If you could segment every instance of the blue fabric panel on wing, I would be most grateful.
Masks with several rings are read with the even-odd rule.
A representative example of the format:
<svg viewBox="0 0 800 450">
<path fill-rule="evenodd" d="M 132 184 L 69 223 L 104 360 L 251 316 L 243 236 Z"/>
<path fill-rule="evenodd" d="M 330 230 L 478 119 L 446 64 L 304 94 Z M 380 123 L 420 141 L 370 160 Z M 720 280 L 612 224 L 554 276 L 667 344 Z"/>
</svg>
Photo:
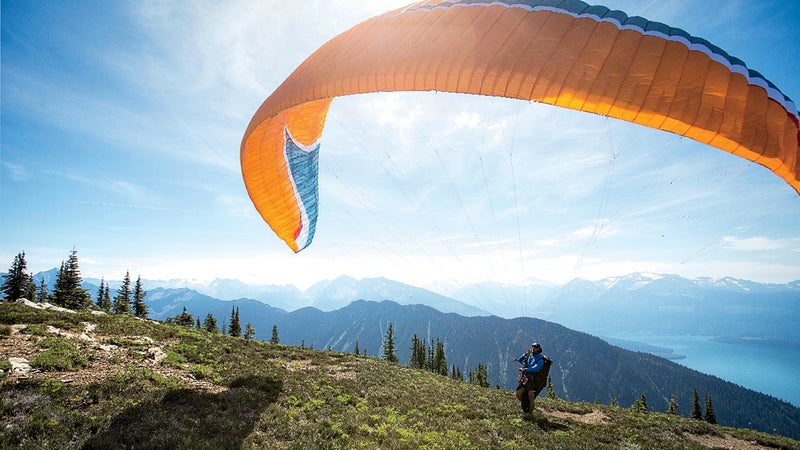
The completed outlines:
<svg viewBox="0 0 800 450">
<path fill-rule="evenodd" d="M 303 220 L 302 229 L 299 228 L 296 234 L 298 249 L 304 249 L 313 239 L 315 231 L 318 213 L 318 200 L 319 196 L 318 181 L 319 159 L 319 144 L 309 151 L 298 146 L 287 132 L 286 137 L 286 157 L 295 188 Z"/>
</svg>

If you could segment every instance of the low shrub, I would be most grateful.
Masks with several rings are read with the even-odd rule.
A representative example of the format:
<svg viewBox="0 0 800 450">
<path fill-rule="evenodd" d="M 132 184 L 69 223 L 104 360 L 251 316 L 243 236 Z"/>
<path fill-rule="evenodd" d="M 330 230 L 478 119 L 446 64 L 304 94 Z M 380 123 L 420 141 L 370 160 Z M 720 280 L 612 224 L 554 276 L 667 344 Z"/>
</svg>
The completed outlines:
<svg viewBox="0 0 800 450">
<path fill-rule="evenodd" d="M 73 343 L 66 339 L 58 337 L 48 336 L 43 339 L 39 342 L 39 346 L 46 349 L 34 357 L 31 363 L 33 366 L 46 371 L 70 371 L 80 369 L 89 365 L 89 360 L 83 351 L 82 351 Z"/>
</svg>

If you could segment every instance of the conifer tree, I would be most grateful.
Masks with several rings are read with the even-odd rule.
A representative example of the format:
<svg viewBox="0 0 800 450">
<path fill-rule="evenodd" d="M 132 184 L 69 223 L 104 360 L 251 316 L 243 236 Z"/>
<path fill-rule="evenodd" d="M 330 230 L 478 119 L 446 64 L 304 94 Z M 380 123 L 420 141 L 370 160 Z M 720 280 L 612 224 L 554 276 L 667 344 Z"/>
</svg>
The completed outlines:
<svg viewBox="0 0 800 450">
<path fill-rule="evenodd" d="M 139 275 L 136 282 L 134 286 L 133 295 L 133 313 L 135 317 L 144 318 L 148 317 L 148 308 L 144 300 L 147 292 L 143 288 L 141 280 L 141 276 Z"/>
<path fill-rule="evenodd" d="M 419 340 L 417 337 L 417 333 L 414 333 L 411 337 L 411 354 L 408 358 L 408 367 L 416 369 L 417 367 L 416 357 L 417 355 L 417 348 Z"/>
<path fill-rule="evenodd" d="M 280 341 L 278 331 L 277 325 L 274 324 L 273 326 L 271 340 L 269 341 L 273 344 L 279 344 Z"/>
<path fill-rule="evenodd" d="M 436 351 L 433 359 L 432 370 L 435 373 L 446 376 L 448 373 L 448 369 L 444 347 L 444 343 L 443 343 L 437 339 Z"/>
<path fill-rule="evenodd" d="M 488 367 L 482 364 L 478 364 L 475 371 L 470 371 L 468 375 L 469 383 L 472 384 L 478 385 L 482 387 L 489 387 L 488 372 Z"/>
<path fill-rule="evenodd" d="M 391 321 L 388 326 L 387 332 L 383 344 L 383 358 L 393 363 L 398 363 L 399 359 L 395 352 L 395 348 L 393 332 L 393 326 Z"/>
<path fill-rule="evenodd" d="M 353 353 L 355 356 L 360 356 L 360 352 L 358 342 L 358 340 L 356 340 L 354 348 Z"/>
<path fill-rule="evenodd" d="M 54 287 L 54 291 L 52 301 L 54 305 L 60 306 L 61 296 L 62 298 L 63 294 L 59 295 L 59 292 L 64 290 L 64 280 L 65 264 L 63 260 L 57 273 L 55 282 Z"/>
<path fill-rule="evenodd" d="M 96 305 L 102 309 L 103 309 L 101 305 L 102 304 L 105 286 L 104 278 L 105 277 L 101 278 L 101 283 L 99 287 L 96 299 Z"/>
<path fill-rule="evenodd" d="M 75 310 L 86 308 L 90 305 L 91 301 L 90 295 L 86 290 L 81 287 L 82 279 L 80 273 L 77 252 L 74 247 L 66 263 L 63 262 L 59 271 L 52 300 L 55 305 Z"/>
<path fill-rule="evenodd" d="M 615 395 L 612 392 L 610 395 L 610 401 L 609 405 L 613 407 L 614 407 L 618 406 Z"/>
<path fill-rule="evenodd" d="M 196 320 L 195 327 L 197 329 L 201 329 L 202 327 L 201 322 L 198 316 Z"/>
<path fill-rule="evenodd" d="M 110 311 L 112 307 L 112 303 L 110 293 L 110 286 L 106 283 L 103 301 L 103 305 L 107 306 L 107 310 Z"/>
<path fill-rule="evenodd" d="M 219 329 L 217 326 L 217 319 L 210 313 L 206 314 L 206 318 L 203 322 L 203 329 L 211 333 L 219 333 Z"/>
<path fill-rule="evenodd" d="M 461 381 L 463 382 L 464 380 L 463 375 L 461 372 L 459 367 L 454 364 L 452 366 L 451 374 L 451 378 L 455 380 Z"/>
<path fill-rule="evenodd" d="M 711 395 L 706 395 L 705 398 L 705 418 L 704 416 L 705 421 L 711 424 L 716 424 L 717 422 L 715 414 L 713 408 Z"/>
<path fill-rule="evenodd" d="M 188 313 L 187 309 L 184 305 L 182 313 L 173 317 L 168 317 L 165 322 L 169 324 L 174 324 L 185 327 L 190 328 L 194 325 L 195 321 L 194 317 Z M 198 320 L 198 326 L 199 324 L 199 318 Z"/>
<path fill-rule="evenodd" d="M 210 313 L 206 314 L 206 318 L 203 322 L 203 329 L 211 333 L 219 333 L 219 329 L 217 326 L 217 319 Z"/>
<path fill-rule="evenodd" d="M 415 332 L 412 337 L 411 349 L 411 353 L 408 365 L 413 368 L 420 369 L 424 369 L 426 365 L 426 358 L 425 343 L 419 339 Z"/>
<path fill-rule="evenodd" d="M 10 301 L 14 301 L 18 299 L 23 298 L 29 293 L 30 287 L 33 283 L 33 278 L 27 273 L 27 264 L 24 250 L 15 257 L 11 267 L 7 273 L 3 275 L 4 282 L 1 289 L 5 299 Z M 35 299 L 29 298 L 30 302 Z"/>
<path fill-rule="evenodd" d="M 131 314 L 131 285 L 129 273 L 127 270 L 121 286 L 117 290 L 117 294 L 114 298 L 113 307 L 113 312 L 117 314 Z"/>
<path fill-rule="evenodd" d="M 640 397 L 632 403 L 631 409 L 636 412 L 644 413 L 648 413 L 648 407 L 646 397 L 643 392 Z"/>
<path fill-rule="evenodd" d="M 241 327 L 239 319 L 239 311 L 238 307 L 232 307 L 230 327 L 229 328 L 229 335 L 235 337 L 241 337 Z"/>
<path fill-rule="evenodd" d="M 86 290 L 81 287 L 83 280 L 80 273 L 79 262 L 77 255 L 77 250 L 73 248 L 67 260 L 67 265 L 66 267 L 71 285 L 71 293 L 68 304 L 74 309 L 78 309 L 87 308 L 91 301 L 90 295 Z"/>
<path fill-rule="evenodd" d="M 673 415 L 680 415 L 679 409 L 679 405 L 677 401 L 674 393 L 673 392 L 669 401 L 667 413 Z"/>
<path fill-rule="evenodd" d="M 552 379 L 548 374 L 547 381 L 547 385 L 546 398 L 551 399 L 555 399 L 557 398 L 552 381 Z"/>
<path fill-rule="evenodd" d="M 237 306 L 236 310 L 235 325 L 235 331 L 232 327 L 231 332 L 231 334 L 235 333 L 239 336 L 241 336 L 242 332 L 242 328 L 241 324 L 240 319 L 239 307 Z"/>
<path fill-rule="evenodd" d="M 698 420 L 702 420 L 702 415 L 697 388 L 695 387 L 693 390 L 692 406 L 690 416 L 690 418 Z"/>
<path fill-rule="evenodd" d="M 39 290 L 37 290 L 36 297 L 35 301 L 41 303 L 50 302 L 50 295 L 48 287 L 46 282 L 44 278 L 41 279 Z"/>
<path fill-rule="evenodd" d="M 102 278 L 100 287 L 98 291 L 97 305 L 100 309 L 105 311 L 110 312 L 113 306 L 111 300 L 109 290 L 109 286 L 106 282 L 105 284 Z"/>
<path fill-rule="evenodd" d="M 426 360 L 425 366 L 426 370 L 433 372 L 434 370 L 434 358 L 435 348 L 432 338 L 429 346 L 426 350 L 427 355 Z"/>
<path fill-rule="evenodd" d="M 37 289 L 33 279 L 33 276 L 30 276 L 29 281 L 30 281 L 27 286 L 27 290 L 24 296 L 24 298 L 28 299 L 31 301 L 35 301 Z"/>
<path fill-rule="evenodd" d="M 432 363 L 432 352 L 427 343 L 424 339 L 418 339 L 417 344 L 417 348 L 415 358 L 415 363 L 418 368 L 422 370 L 430 370 Z"/>
<path fill-rule="evenodd" d="M 249 341 L 254 339 L 256 334 L 256 332 L 254 328 L 251 323 L 248 322 L 245 327 L 244 336 L 243 336 L 246 341 Z"/>
</svg>

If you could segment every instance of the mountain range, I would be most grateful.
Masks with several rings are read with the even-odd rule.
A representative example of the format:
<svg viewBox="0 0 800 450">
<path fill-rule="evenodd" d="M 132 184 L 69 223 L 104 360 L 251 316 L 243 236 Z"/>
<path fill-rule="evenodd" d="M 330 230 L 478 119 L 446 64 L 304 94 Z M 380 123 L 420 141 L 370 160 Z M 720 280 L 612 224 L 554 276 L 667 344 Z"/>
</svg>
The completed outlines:
<svg viewBox="0 0 800 450">
<path fill-rule="evenodd" d="M 525 316 L 547 317 L 558 313 L 559 306 L 564 306 L 569 302 L 596 302 L 622 294 L 626 296 L 654 296 L 668 303 L 670 299 L 701 299 L 724 295 L 785 295 L 800 300 L 800 279 L 784 284 L 762 283 L 728 277 L 718 279 L 708 278 L 687 279 L 676 275 L 643 273 L 632 274 L 593 281 L 577 278 L 563 286 L 539 280 L 532 280 L 520 285 L 486 282 L 463 285 L 441 284 L 435 292 L 381 277 L 358 279 L 346 276 L 320 281 L 304 291 L 292 285 L 255 285 L 229 279 L 216 279 L 210 282 L 178 279 L 166 280 L 142 280 L 145 289 L 164 288 L 187 288 L 221 300 L 248 298 L 257 300 L 288 311 L 310 306 L 325 311 L 331 311 L 346 306 L 354 299 L 380 301 L 389 298 L 401 304 L 424 304 L 445 312 L 453 312 L 468 316 L 484 315 L 488 314 L 506 318 Z M 37 283 L 43 277 L 50 283 L 54 282 L 58 270 L 54 269 L 35 275 Z M 94 294 L 92 287 L 99 286 L 101 279 L 86 278 L 87 288 Z M 121 284 L 121 280 L 105 280 L 114 290 Z"/>
<path fill-rule="evenodd" d="M 719 279 L 706 278 L 688 279 L 675 275 L 634 273 L 626 276 L 608 278 L 596 281 L 576 279 L 563 286 L 537 281 L 522 285 L 482 283 L 446 288 L 443 294 L 383 278 L 367 278 L 359 280 L 345 276 L 316 283 L 304 291 L 290 285 L 249 285 L 236 280 L 217 279 L 210 283 L 181 280 L 155 281 L 143 280 L 144 288 L 150 291 L 156 288 L 188 288 L 205 295 L 222 300 L 249 298 L 289 312 L 309 306 L 324 311 L 333 311 L 349 305 L 354 300 L 382 301 L 391 300 L 403 305 L 422 304 L 446 313 L 456 313 L 467 317 L 493 315 L 505 318 L 537 317 L 597 335 L 609 335 L 646 330 L 653 333 L 717 335 L 725 339 L 752 338 L 800 342 L 800 280 L 784 284 L 767 284 L 727 277 Z M 94 296 L 101 280 L 87 279 L 84 284 Z M 115 290 L 119 281 L 107 281 Z M 48 281 L 54 280 L 55 272 L 50 270 Z"/>
<path fill-rule="evenodd" d="M 292 285 L 251 285 L 238 280 L 224 279 L 216 279 L 210 282 L 178 279 L 164 280 L 142 280 L 144 290 L 151 291 L 158 288 L 173 289 L 190 289 L 198 293 L 221 300 L 254 299 L 271 306 L 290 311 L 305 307 L 312 307 L 325 311 L 331 311 L 346 306 L 355 299 L 380 301 L 387 299 L 391 299 L 401 304 L 424 304 L 445 312 L 452 312 L 468 316 L 489 315 L 494 313 L 431 291 L 384 278 L 370 278 L 359 280 L 345 275 L 332 280 L 323 280 L 303 291 Z M 58 272 L 57 268 L 34 275 L 34 281 L 37 286 L 43 278 L 52 289 Z M 85 278 L 82 286 L 95 298 L 101 279 Z M 101 280 L 115 290 L 122 284 L 122 280 Z"/>
<path fill-rule="evenodd" d="M 536 315 L 574 328 L 600 335 L 612 333 L 642 331 L 652 333 L 687 334 L 711 336 L 718 336 L 723 339 L 756 338 L 800 343 L 800 329 L 796 325 L 800 319 L 800 281 L 781 285 L 757 283 L 730 278 L 716 279 L 703 278 L 692 280 L 673 275 L 632 274 L 626 277 L 610 278 L 598 282 L 574 281 L 563 287 L 557 296 L 550 297 L 540 304 L 543 314 Z"/>
<path fill-rule="evenodd" d="M 218 279 L 208 283 L 189 280 L 142 280 L 145 289 L 152 292 L 156 289 L 188 289 L 219 300 L 251 299 L 288 312 L 309 306 L 324 311 L 333 311 L 345 307 L 355 300 L 380 301 L 391 300 L 403 305 L 422 304 L 446 313 L 454 313 L 469 317 L 494 315 L 502 318 L 537 317 L 599 336 L 611 336 L 632 332 L 640 332 L 716 336 L 724 340 L 751 339 L 779 341 L 783 344 L 800 344 L 800 280 L 784 284 L 767 284 L 727 277 L 719 279 L 706 278 L 688 279 L 676 275 L 643 273 L 634 273 L 626 276 L 612 277 L 596 281 L 576 279 L 562 286 L 535 280 L 523 285 L 487 283 L 442 287 L 443 294 L 384 278 L 367 278 L 359 280 L 346 276 L 318 282 L 304 291 L 290 285 L 250 285 L 237 280 Z M 52 287 L 58 270 L 52 270 L 34 275 L 37 285 L 43 277 Z M 101 280 L 86 278 L 83 285 L 94 297 Z M 104 280 L 114 291 L 122 282 L 115 280 Z"/>
<path fill-rule="evenodd" d="M 546 352 L 557 361 L 552 374 L 558 395 L 570 400 L 607 402 L 612 394 L 621 405 L 628 405 L 644 392 L 652 409 L 664 410 L 672 392 L 686 409 L 693 387 L 713 396 L 717 415 L 723 423 L 773 431 L 777 422 L 800 430 L 800 410 L 783 401 L 686 368 L 649 354 L 628 351 L 562 325 L 586 331 L 602 326 L 663 327 L 684 332 L 711 327 L 720 330 L 744 330 L 747 334 L 800 341 L 796 325 L 800 309 L 800 281 L 777 286 L 727 278 L 689 280 L 673 275 L 634 274 L 597 281 L 576 280 L 562 287 L 537 283 L 526 286 L 508 286 L 489 284 L 462 286 L 451 295 L 481 306 L 383 278 L 357 280 L 347 277 L 321 282 L 304 291 L 291 286 L 250 286 L 234 280 L 217 280 L 211 284 L 144 280 L 151 317 L 162 320 L 180 314 L 184 307 L 202 321 L 210 313 L 222 324 L 226 323 L 234 307 L 239 308 L 243 324 L 249 322 L 256 326 L 257 338 L 267 340 L 273 325 L 279 328 L 281 343 L 350 352 L 358 341 L 360 348 L 373 356 L 380 354 L 387 325 L 393 323 L 400 362 L 408 361 L 410 337 L 414 334 L 429 342 L 440 338 L 446 346 L 448 362 L 466 373 L 480 363 L 488 366 L 491 382 L 503 388 L 514 388 L 516 364 L 513 360 L 534 338 L 546 342 Z M 100 280 L 86 279 L 83 286 L 95 297 Z M 52 284 L 56 271 L 36 274 L 36 283 L 43 277 Z M 508 314 L 516 308 L 516 318 L 505 318 L 496 313 L 505 307 Z M 474 302 L 479 293 L 491 301 Z M 744 323 L 747 327 L 730 327 L 730 323 Z M 120 282 L 106 281 L 114 290 Z"/>
</svg>

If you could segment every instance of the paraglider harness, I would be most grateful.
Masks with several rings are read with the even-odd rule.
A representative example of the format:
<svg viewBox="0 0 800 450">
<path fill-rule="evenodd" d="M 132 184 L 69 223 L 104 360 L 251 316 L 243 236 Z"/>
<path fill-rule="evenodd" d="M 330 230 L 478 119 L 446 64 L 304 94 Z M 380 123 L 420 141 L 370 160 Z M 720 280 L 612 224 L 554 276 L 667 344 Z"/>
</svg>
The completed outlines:
<svg viewBox="0 0 800 450">
<path fill-rule="evenodd" d="M 542 356 L 543 366 L 540 371 L 529 374 L 521 372 L 518 378 L 518 383 L 517 390 L 523 388 L 527 391 L 533 391 L 535 396 L 538 396 L 547 384 L 547 381 L 552 360 L 548 356 L 544 355 Z"/>
</svg>

